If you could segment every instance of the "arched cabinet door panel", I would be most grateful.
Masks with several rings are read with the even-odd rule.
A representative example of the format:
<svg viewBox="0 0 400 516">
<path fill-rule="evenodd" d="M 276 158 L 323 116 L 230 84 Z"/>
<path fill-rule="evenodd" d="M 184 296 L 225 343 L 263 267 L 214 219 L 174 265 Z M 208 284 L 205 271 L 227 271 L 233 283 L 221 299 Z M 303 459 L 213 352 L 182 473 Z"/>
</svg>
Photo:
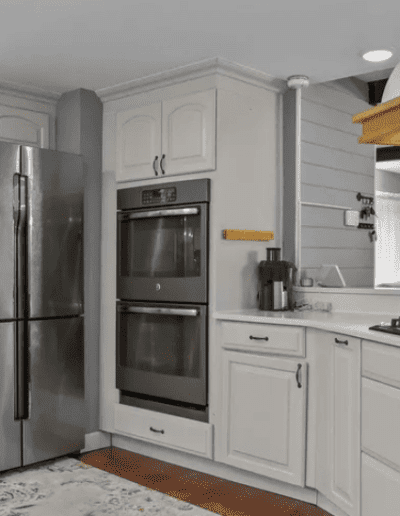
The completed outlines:
<svg viewBox="0 0 400 516">
<path fill-rule="evenodd" d="M 166 174 L 170 175 L 215 170 L 216 106 L 216 90 L 213 89 L 191 95 L 165 101 L 162 105 L 162 150 L 164 157 L 162 166 Z"/>
<path fill-rule="evenodd" d="M 18 109 L 7 106 L 0 106 L 0 140 L 43 148 L 49 148 L 49 115 L 45 113 L 41 113 L 32 111 Z"/>
<path fill-rule="evenodd" d="M 159 164 L 161 157 L 161 103 L 154 104 L 118 113 L 117 116 L 117 181 L 137 180 L 157 177 L 160 173 Z"/>
</svg>

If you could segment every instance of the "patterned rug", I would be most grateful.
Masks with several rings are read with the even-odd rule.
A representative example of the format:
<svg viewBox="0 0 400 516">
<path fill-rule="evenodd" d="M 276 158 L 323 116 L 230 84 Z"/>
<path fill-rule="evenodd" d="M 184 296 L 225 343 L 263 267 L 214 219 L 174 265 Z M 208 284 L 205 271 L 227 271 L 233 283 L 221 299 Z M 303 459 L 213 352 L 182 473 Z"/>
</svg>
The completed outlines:
<svg viewBox="0 0 400 516">
<path fill-rule="evenodd" d="M 101 470 L 87 465 L 74 458 L 61 458 L 34 466 L 0 474 L 0 516 L 100 516 L 104 515 L 125 516 L 152 516 L 157 514 L 164 516 L 212 516 L 216 514 L 209 511 Z"/>
</svg>

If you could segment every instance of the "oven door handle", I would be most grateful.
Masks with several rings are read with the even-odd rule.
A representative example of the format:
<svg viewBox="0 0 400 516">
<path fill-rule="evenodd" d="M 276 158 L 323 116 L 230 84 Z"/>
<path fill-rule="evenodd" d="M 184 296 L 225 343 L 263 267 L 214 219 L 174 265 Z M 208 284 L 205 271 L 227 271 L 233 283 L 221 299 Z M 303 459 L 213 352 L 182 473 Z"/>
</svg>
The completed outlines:
<svg viewBox="0 0 400 516">
<path fill-rule="evenodd" d="M 142 212 L 135 212 L 124 215 L 123 219 L 133 219 L 150 218 L 171 216 L 188 215 L 197 215 L 199 212 L 199 208 L 182 208 L 178 209 L 167 209 L 150 211 Z"/>
<path fill-rule="evenodd" d="M 188 316 L 192 316 L 194 317 L 198 315 L 198 309 L 188 309 L 166 308 L 140 307 L 124 306 L 120 306 L 118 310 L 121 312 L 140 313 L 147 314 L 156 314 L 169 315 Z"/>
</svg>

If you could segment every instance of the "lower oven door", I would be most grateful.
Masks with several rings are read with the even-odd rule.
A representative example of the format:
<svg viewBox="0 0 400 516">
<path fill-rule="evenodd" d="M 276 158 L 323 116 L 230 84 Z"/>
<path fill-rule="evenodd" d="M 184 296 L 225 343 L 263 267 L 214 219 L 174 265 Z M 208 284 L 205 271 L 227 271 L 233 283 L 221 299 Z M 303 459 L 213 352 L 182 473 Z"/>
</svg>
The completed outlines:
<svg viewBox="0 0 400 516">
<path fill-rule="evenodd" d="M 207 306 L 201 305 L 165 304 L 126 302 L 117 302 L 117 331 L 116 388 L 129 393 L 158 397 L 170 402 L 184 402 L 195 405 L 207 406 L 206 358 L 207 338 Z"/>
</svg>

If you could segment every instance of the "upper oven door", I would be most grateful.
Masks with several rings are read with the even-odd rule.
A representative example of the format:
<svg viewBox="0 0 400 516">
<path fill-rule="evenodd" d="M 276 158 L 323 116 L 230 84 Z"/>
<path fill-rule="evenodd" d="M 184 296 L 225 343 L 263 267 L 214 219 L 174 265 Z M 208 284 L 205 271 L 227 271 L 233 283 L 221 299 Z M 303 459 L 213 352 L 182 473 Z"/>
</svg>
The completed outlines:
<svg viewBox="0 0 400 516">
<path fill-rule="evenodd" d="M 134 210 L 119 212 L 117 218 L 118 245 L 117 250 L 117 298 L 125 300 L 187 302 L 207 303 L 208 220 L 208 202 L 199 204 L 142 210 Z"/>
</svg>

